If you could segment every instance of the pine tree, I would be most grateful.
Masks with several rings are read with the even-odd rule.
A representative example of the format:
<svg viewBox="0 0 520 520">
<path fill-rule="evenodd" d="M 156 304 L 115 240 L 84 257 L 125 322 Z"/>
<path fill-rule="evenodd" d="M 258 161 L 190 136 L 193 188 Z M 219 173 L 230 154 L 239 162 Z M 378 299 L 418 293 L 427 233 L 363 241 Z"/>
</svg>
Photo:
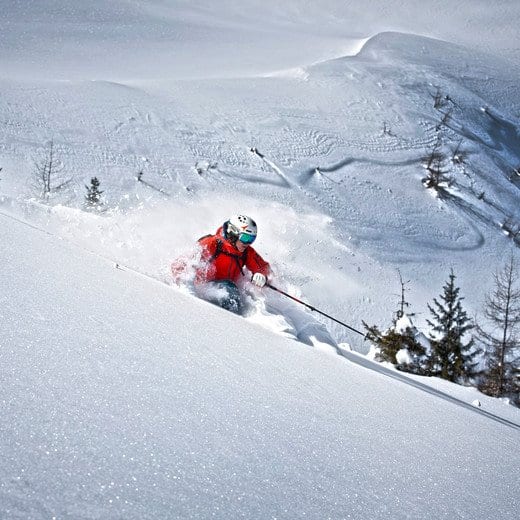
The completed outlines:
<svg viewBox="0 0 520 520">
<path fill-rule="evenodd" d="M 485 347 L 485 353 L 486 369 L 479 388 L 484 392 L 495 397 L 508 396 L 515 401 L 520 401 L 520 288 L 518 284 L 520 277 L 518 266 L 512 254 L 506 264 L 494 276 L 494 289 L 486 296 L 484 314 L 492 333 L 479 326 L 478 328 L 480 340 Z"/>
<path fill-rule="evenodd" d="M 367 339 L 376 345 L 378 349 L 375 359 L 379 362 L 388 362 L 393 364 L 400 370 L 416 374 L 424 375 L 428 374 L 425 368 L 426 349 L 416 340 L 416 330 L 411 323 L 401 331 L 396 329 L 395 324 L 387 331 L 383 333 L 375 326 L 369 326 L 363 322 L 367 332 Z M 402 350 L 407 350 L 407 363 L 400 362 L 397 355 Z"/>
<path fill-rule="evenodd" d="M 410 306 L 405 297 L 406 289 L 406 285 L 409 281 L 405 282 L 402 277 L 400 270 L 398 269 L 399 278 L 401 287 L 400 298 L 398 304 L 398 308 L 392 321 L 391 327 L 385 332 L 381 332 L 376 325 L 370 326 L 365 322 L 362 323 L 367 331 L 367 337 L 377 348 L 377 352 L 375 357 L 376 361 L 393 363 L 398 369 L 408 372 L 425 375 L 426 374 L 425 365 L 427 354 L 426 350 L 416 338 L 418 334 L 417 330 L 411 320 L 412 313 L 405 313 L 405 309 Z M 397 356 L 400 352 L 404 353 L 404 356 Z"/>
<path fill-rule="evenodd" d="M 85 206 L 88 208 L 94 208 L 99 209 L 101 202 L 101 194 L 104 192 L 99 190 L 100 182 L 96 177 L 92 177 L 90 186 L 85 186 L 87 190 L 87 193 L 85 197 Z"/>
<path fill-rule="evenodd" d="M 455 276 L 452 269 L 449 278 L 443 288 L 443 294 L 439 296 L 441 301 L 433 299 L 434 306 L 427 305 L 433 319 L 427 321 L 435 334 L 431 336 L 432 351 L 431 358 L 431 364 L 432 374 L 454 382 L 459 382 L 467 380 L 475 374 L 476 358 L 479 352 L 474 347 L 474 341 L 472 337 L 467 343 L 463 343 L 463 337 L 474 328 L 472 321 L 462 307 L 463 298 L 459 295 L 460 289 L 455 284 Z"/>
<path fill-rule="evenodd" d="M 403 339 L 400 334 L 396 332 L 393 328 L 384 333 L 380 331 L 378 327 L 374 325 L 370 327 L 367 323 L 363 322 L 363 324 L 367 332 L 366 338 L 375 345 L 378 349 L 375 359 L 379 362 L 388 362 L 393 364 L 397 364 L 396 356 L 397 352 L 403 348 Z"/>
</svg>

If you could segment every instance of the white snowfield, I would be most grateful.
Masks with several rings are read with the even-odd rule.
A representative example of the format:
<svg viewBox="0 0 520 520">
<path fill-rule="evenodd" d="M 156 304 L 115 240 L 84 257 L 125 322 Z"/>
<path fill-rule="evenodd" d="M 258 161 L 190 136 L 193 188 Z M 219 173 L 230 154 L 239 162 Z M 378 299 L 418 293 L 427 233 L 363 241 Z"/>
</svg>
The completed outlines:
<svg viewBox="0 0 520 520">
<path fill-rule="evenodd" d="M 505 402 L 439 379 L 408 376 L 367 359 L 368 345 L 361 336 L 269 290 L 246 289 L 252 293 L 252 311 L 244 320 L 173 287 L 169 267 L 171 260 L 190 251 L 199 236 L 214 232 L 231 214 L 249 213 L 260 226 L 255 248 L 273 265 L 272 284 L 362 331 L 362 320 L 386 329 L 397 309 L 400 269 L 415 323 L 427 335 L 427 304 L 439 295 L 452 267 L 469 315 L 479 315 L 494 272 L 511 251 L 518 255 L 520 220 L 520 1 L 434 0 L 241 0 L 11 0 L 0 7 L 0 431 L 0 519 L 348 519 L 516 519 L 520 510 L 520 411 Z M 54 145 L 57 184 L 70 181 L 45 204 L 38 200 L 35 172 L 48 156 L 50 141 Z M 441 150 L 450 180 L 438 196 L 423 185 L 429 155 Z M 85 186 L 98 176 L 105 212 L 84 212 Z"/>
<path fill-rule="evenodd" d="M 0 517 L 8 519 L 81 518 L 169 519 L 174 518 L 396 518 L 451 519 L 516 518 L 519 492 L 518 467 L 520 425 L 506 424 L 361 367 L 337 356 L 286 338 L 143 276 L 117 269 L 105 259 L 2 215 L 0 228 L 1 250 L 1 317 L 0 454 Z"/>
</svg>

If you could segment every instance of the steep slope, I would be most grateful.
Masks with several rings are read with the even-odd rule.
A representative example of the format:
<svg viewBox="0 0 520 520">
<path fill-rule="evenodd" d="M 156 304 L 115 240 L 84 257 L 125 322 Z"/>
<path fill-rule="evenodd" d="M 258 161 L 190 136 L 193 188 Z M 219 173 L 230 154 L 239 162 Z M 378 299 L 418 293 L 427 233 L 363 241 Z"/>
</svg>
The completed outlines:
<svg viewBox="0 0 520 520">
<path fill-rule="evenodd" d="M 328 354 L 275 335 L 240 318 L 132 273 L 115 270 L 108 261 L 2 214 L 0 224 L 1 251 L 0 404 L 0 517 L 5 518 L 288 518 L 515 518 L 518 510 L 518 430 Z"/>
</svg>

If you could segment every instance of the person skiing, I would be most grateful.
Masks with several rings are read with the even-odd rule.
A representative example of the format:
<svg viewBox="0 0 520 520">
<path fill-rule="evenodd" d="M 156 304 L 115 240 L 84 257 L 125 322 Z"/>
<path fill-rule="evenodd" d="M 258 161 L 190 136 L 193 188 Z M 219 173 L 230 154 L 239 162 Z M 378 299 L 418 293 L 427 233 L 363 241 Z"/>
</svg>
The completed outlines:
<svg viewBox="0 0 520 520">
<path fill-rule="evenodd" d="M 239 214 L 231 217 L 219 227 L 214 235 L 208 235 L 199 239 L 200 261 L 194 266 L 195 274 L 193 282 L 195 294 L 199 297 L 240 315 L 243 309 L 242 296 L 237 284 L 244 274 L 244 267 L 252 274 L 251 281 L 257 287 L 263 287 L 271 273 L 270 265 L 256 251 L 252 246 L 257 236 L 257 225 L 253 219 L 243 214 Z M 175 278 L 179 273 L 179 266 L 174 263 L 171 268 Z"/>
</svg>

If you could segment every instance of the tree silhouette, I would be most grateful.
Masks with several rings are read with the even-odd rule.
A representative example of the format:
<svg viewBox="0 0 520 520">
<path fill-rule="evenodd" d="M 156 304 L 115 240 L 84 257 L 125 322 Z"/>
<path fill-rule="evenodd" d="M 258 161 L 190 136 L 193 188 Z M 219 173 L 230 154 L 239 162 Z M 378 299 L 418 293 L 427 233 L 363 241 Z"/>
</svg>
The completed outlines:
<svg viewBox="0 0 520 520">
<path fill-rule="evenodd" d="M 427 305 L 432 316 L 432 320 L 427 320 L 434 333 L 430 336 L 432 346 L 431 365 L 432 374 L 454 382 L 461 382 L 470 378 L 476 373 L 476 364 L 475 359 L 479 353 L 474 348 L 474 340 L 470 339 L 466 344 L 463 340 L 465 335 L 474 328 L 472 321 L 462 307 L 463 298 L 459 295 L 460 290 L 455 284 L 455 276 L 452 269 L 449 278 L 443 288 L 443 292 L 440 296 L 440 301 L 434 298 L 433 306 Z"/>
<path fill-rule="evenodd" d="M 99 190 L 100 182 L 96 177 L 91 178 L 91 182 L 90 186 L 85 186 L 87 190 L 87 193 L 85 197 L 85 206 L 91 209 L 95 208 L 98 209 L 101 205 L 101 194 L 104 192 Z"/>
</svg>

